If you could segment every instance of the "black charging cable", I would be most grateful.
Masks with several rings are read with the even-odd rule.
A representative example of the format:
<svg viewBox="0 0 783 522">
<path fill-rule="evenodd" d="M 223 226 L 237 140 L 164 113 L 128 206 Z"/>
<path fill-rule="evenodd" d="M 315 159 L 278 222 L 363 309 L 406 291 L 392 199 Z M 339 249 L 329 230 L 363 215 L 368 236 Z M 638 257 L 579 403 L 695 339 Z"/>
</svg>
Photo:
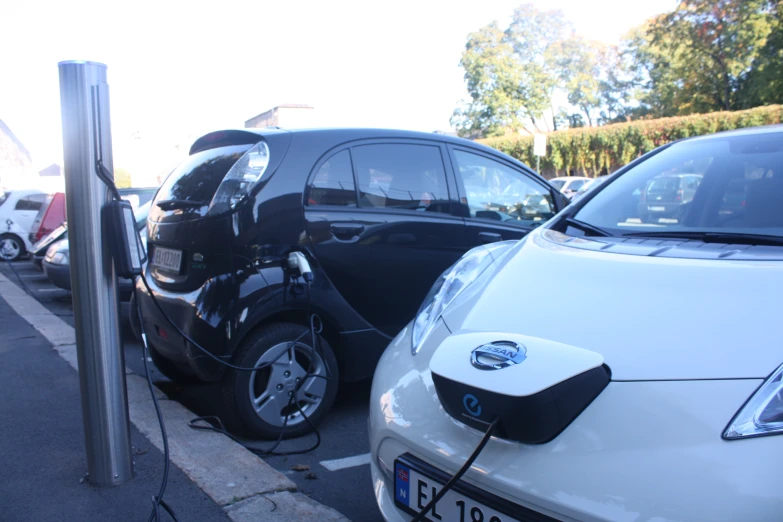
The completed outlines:
<svg viewBox="0 0 783 522">
<path fill-rule="evenodd" d="M 295 450 L 283 452 L 275 451 L 282 441 L 290 417 L 293 413 L 286 415 L 283 426 L 277 439 L 271 448 L 263 450 L 246 445 L 226 430 L 220 418 L 216 416 L 197 417 L 189 422 L 189 426 L 194 429 L 218 432 L 227 436 L 253 453 L 260 456 L 285 456 L 308 453 L 318 448 L 321 442 L 321 437 L 317 428 L 303 410 L 296 400 L 297 395 L 302 386 L 312 378 L 319 378 L 330 380 L 330 377 L 314 374 L 315 354 L 325 363 L 326 359 L 323 357 L 318 340 L 318 335 L 323 331 L 323 323 L 318 315 L 311 312 L 310 282 L 307 283 L 307 297 L 310 328 L 288 344 L 288 349 L 282 351 L 274 360 L 264 362 L 252 367 L 243 367 L 232 364 L 213 354 L 182 331 L 171 319 L 162 308 L 143 273 L 140 277 L 148 292 L 155 307 L 171 327 L 184 339 L 207 356 L 219 363 L 237 371 L 243 371 L 254 372 L 270 366 L 291 350 L 309 333 L 314 341 L 310 347 L 310 366 L 305 376 L 296 386 L 289 400 L 288 407 L 294 406 L 312 429 L 316 437 L 316 441 L 314 445 L 303 450 Z"/>
<path fill-rule="evenodd" d="M 424 507 L 410 522 L 421 522 L 429 511 L 437 504 L 454 485 L 467 471 L 472 465 L 486 445 L 491 437 L 497 424 L 499 419 L 497 417 L 489 426 L 486 431 L 480 442 L 471 455 L 463 465 L 442 488 Z"/>
<path fill-rule="evenodd" d="M 26 284 L 21 277 L 21 276 L 13 265 L 13 262 L 9 259 L 3 255 L 3 258 L 6 262 L 9 267 L 15 275 L 20 284 L 25 292 L 41 304 L 44 303 L 35 295 L 33 293 Z"/>
<path fill-rule="evenodd" d="M 318 352 L 322 362 L 326 366 L 326 360 L 320 352 L 320 344 L 316 341 L 323 328 L 323 323 L 317 315 L 311 313 L 310 285 L 312 274 L 301 274 L 307 285 L 308 316 L 311 327 L 290 343 L 288 349 L 283 351 L 273 360 L 251 367 L 243 367 L 232 364 L 216 356 L 184 333 L 171 319 L 161 307 L 142 270 L 139 275 L 156 308 L 181 337 L 209 357 L 221 364 L 237 371 L 257 371 L 272 365 L 287 352 L 293 358 L 296 345 L 310 332 L 313 341 L 310 347 L 310 366 L 304 378 L 298 383 L 289 400 L 288 408 L 295 405 L 297 410 L 316 434 L 316 443 L 308 449 L 283 452 L 274 452 L 282 440 L 292 413 L 287 414 L 282 429 L 274 445 L 269 450 L 259 450 L 243 444 L 227 431 L 218 417 L 200 417 L 190 421 L 189 426 L 194 429 L 215 431 L 222 433 L 257 455 L 272 455 L 279 456 L 306 453 L 314 450 L 320 445 L 321 437 L 317 428 L 302 409 L 297 399 L 298 393 L 302 386 L 312 378 L 324 378 L 330 381 L 329 376 L 314 375 L 315 356 Z M 157 399 L 148 366 L 149 349 L 140 307 L 137 308 L 144 348 L 144 362 L 146 377 L 158 418 L 163 440 L 165 461 L 163 477 L 158 495 L 153 498 L 153 509 L 148 522 L 160 520 L 159 505 L 163 507 L 176 522 L 178 522 L 173 510 L 167 505 L 163 499 L 168 477 L 169 463 L 168 441 L 165 426 Z M 115 199 L 121 200 L 121 195 L 108 170 L 99 157 L 96 161 L 96 173 L 112 193 Z M 214 420 L 219 427 L 199 423 Z M 136 294 L 136 303 L 141 302 Z M 134 294 L 138 290 L 134 284 Z"/>
<path fill-rule="evenodd" d="M 148 360 L 148 346 L 140 311 L 137 306 L 137 313 L 139 318 L 143 344 L 143 359 L 145 375 L 156 413 L 160 429 L 164 452 L 164 470 L 158 494 L 152 498 L 152 509 L 147 522 L 160 522 L 160 506 L 164 509 L 175 522 L 179 522 L 172 508 L 167 504 L 163 498 L 167 486 L 170 464 L 168 438 L 163 418 L 149 369 Z M 110 191 L 115 201 L 121 201 L 122 197 L 112 178 L 114 178 L 104 165 L 100 158 L 96 158 L 95 168 L 97 175 Z M 136 292 L 136 285 L 134 284 L 134 295 Z M 138 294 L 136 298 L 138 303 Z"/>
<path fill-rule="evenodd" d="M 179 522 L 171 507 L 163 500 L 168 478 L 170 464 L 168 439 L 166 433 L 165 425 L 158 400 L 155 393 L 148 362 L 149 354 L 149 350 L 144 326 L 139 308 L 137 307 L 136 312 L 139 320 L 143 347 L 143 361 L 146 379 L 152 398 L 162 435 L 164 455 L 164 471 L 158 495 L 152 498 L 153 508 L 147 522 L 160 521 L 160 516 L 159 507 L 162 506 L 175 522 Z M 137 303 L 139 297 L 136 295 Z M 136 289 L 134 284 L 134 294 Z"/>
</svg>

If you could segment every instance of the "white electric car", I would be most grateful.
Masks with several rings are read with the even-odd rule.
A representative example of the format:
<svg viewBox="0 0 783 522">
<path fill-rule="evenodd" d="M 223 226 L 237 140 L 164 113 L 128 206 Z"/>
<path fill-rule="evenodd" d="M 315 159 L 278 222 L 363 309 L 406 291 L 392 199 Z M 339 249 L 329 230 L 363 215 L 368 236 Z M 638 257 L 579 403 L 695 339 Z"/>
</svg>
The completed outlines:
<svg viewBox="0 0 783 522">
<path fill-rule="evenodd" d="M 46 200 L 48 194 L 36 189 L 9 190 L 11 191 L 0 190 L 0 260 L 14 261 L 19 259 L 33 247 L 28 236 L 32 225 L 40 209 Z"/>
<path fill-rule="evenodd" d="M 783 309 L 783 125 L 689 138 L 657 149 L 613 174 L 607 181 L 518 242 L 501 242 L 474 248 L 440 277 L 423 303 L 417 317 L 392 341 L 379 363 L 373 380 L 369 421 L 372 479 L 379 509 L 388 521 L 407 521 L 421 511 L 462 466 L 467 472 L 427 512 L 427 520 L 500 522 L 538 520 L 621 521 L 783 521 L 783 487 L 779 478 L 783 456 L 783 336 L 778 323 Z M 640 195 L 651 179 L 683 172 L 704 175 L 694 195 L 669 219 L 651 223 L 639 220 Z M 493 421 L 493 434 L 470 467 L 465 466 Z"/>
</svg>

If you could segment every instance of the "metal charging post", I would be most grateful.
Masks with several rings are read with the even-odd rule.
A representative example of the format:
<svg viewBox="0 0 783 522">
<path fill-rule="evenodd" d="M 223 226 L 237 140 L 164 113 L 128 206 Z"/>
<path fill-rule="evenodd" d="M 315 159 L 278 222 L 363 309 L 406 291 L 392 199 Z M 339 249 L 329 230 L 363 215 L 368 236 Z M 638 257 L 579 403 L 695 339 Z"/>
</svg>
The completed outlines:
<svg viewBox="0 0 783 522">
<path fill-rule="evenodd" d="M 63 135 L 63 153 L 72 294 L 89 483 L 99 486 L 119 485 L 133 476 L 124 357 L 120 342 L 117 285 L 114 265 L 105 234 L 102 209 L 111 199 L 110 191 L 97 175 L 97 160 L 113 173 L 108 91 L 105 64 L 81 61 L 68 61 L 58 63 Z"/>
</svg>

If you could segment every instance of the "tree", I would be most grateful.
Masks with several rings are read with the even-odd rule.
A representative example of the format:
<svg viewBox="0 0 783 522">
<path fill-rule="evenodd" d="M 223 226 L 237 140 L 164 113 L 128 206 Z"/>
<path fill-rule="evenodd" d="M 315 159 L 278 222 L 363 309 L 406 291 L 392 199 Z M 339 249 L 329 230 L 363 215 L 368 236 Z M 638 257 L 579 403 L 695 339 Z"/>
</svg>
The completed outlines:
<svg viewBox="0 0 783 522">
<path fill-rule="evenodd" d="M 521 79 L 519 87 L 520 98 L 524 100 L 524 115 L 538 131 L 542 130 L 539 124 L 543 119 L 544 112 L 552 107 L 552 98 L 559 82 L 557 71 L 561 47 L 559 43 L 574 31 L 560 10 L 539 11 L 531 4 L 523 4 L 515 9 L 509 28 L 505 32 L 507 40 L 512 43 L 519 66 Z"/>
<path fill-rule="evenodd" d="M 465 72 L 464 76 L 470 100 L 454 111 L 451 121 L 461 135 L 474 137 L 498 135 L 508 131 L 515 132 L 525 129 L 530 125 L 537 130 L 549 130 L 544 118 L 545 111 L 551 108 L 552 95 L 558 84 L 553 53 L 557 42 L 563 37 L 569 26 L 559 11 L 538 12 L 532 5 L 525 4 L 515 10 L 511 24 L 505 31 L 500 29 L 497 23 L 492 23 L 469 35 L 460 62 Z"/>
<path fill-rule="evenodd" d="M 653 51 L 653 60 L 659 67 L 668 61 L 671 77 L 658 79 L 659 84 L 653 88 L 668 88 L 672 90 L 672 102 L 678 114 L 738 109 L 742 104 L 738 96 L 740 84 L 751 69 L 770 32 L 769 0 L 682 0 L 676 10 L 654 20 L 648 30 L 650 38 L 648 51 Z M 674 84 L 660 85 L 663 79 Z"/>
<path fill-rule="evenodd" d="M 588 126 L 593 126 L 597 113 L 603 104 L 603 100 L 601 94 L 602 78 L 607 51 L 600 43 L 587 41 L 580 37 L 574 36 L 570 38 L 556 42 L 548 49 L 555 66 L 556 78 L 567 93 L 568 102 L 582 112 L 587 121 Z"/>
<path fill-rule="evenodd" d="M 740 88 L 740 97 L 743 108 L 750 108 L 761 105 L 772 104 L 783 104 L 783 1 L 776 1 L 770 9 L 769 19 L 770 25 L 770 32 L 765 45 L 759 52 L 754 60 L 749 72 Z"/>
<path fill-rule="evenodd" d="M 450 123 L 459 130 L 460 135 L 473 137 L 503 134 L 505 128 L 515 129 L 521 126 L 519 114 L 523 103 L 518 94 L 521 77 L 513 48 L 506 40 L 505 34 L 493 23 L 475 32 L 470 34 L 460 62 L 465 72 L 465 80 L 472 101 L 464 107 L 455 110 Z"/>
</svg>

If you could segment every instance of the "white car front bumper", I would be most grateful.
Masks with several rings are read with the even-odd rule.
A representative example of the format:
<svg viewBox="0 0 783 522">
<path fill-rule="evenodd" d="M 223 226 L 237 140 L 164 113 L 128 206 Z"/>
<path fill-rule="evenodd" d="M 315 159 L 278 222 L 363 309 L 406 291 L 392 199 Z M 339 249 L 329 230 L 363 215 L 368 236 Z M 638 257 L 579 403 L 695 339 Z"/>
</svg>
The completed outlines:
<svg viewBox="0 0 783 522">
<path fill-rule="evenodd" d="M 493 438 L 462 480 L 500 497 L 559 520 L 655 520 L 765 521 L 783 518 L 783 490 L 780 486 L 778 464 L 783 461 L 783 435 L 727 442 L 720 437 L 728 422 L 759 385 L 761 380 L 734 380 L 613 382 L 553 441 L 539 445 L 526 445 Z M 411 355 L 409 327 L 390 344 L 380 361 L 373 382 L 369 423 L 374 489 L 382 515 L 389 521 L 410 520 L 410 516 L 394 505 L 394 459 L 407 452 L 452 475 L 466 461 L 483 435 L 448 416 L 439 403 L 428 367 L 431 351 L 424 350 L 416 356 Z M 449 333 L 441 321 L 426 344 L 439 344 Z"/>
</svg>

